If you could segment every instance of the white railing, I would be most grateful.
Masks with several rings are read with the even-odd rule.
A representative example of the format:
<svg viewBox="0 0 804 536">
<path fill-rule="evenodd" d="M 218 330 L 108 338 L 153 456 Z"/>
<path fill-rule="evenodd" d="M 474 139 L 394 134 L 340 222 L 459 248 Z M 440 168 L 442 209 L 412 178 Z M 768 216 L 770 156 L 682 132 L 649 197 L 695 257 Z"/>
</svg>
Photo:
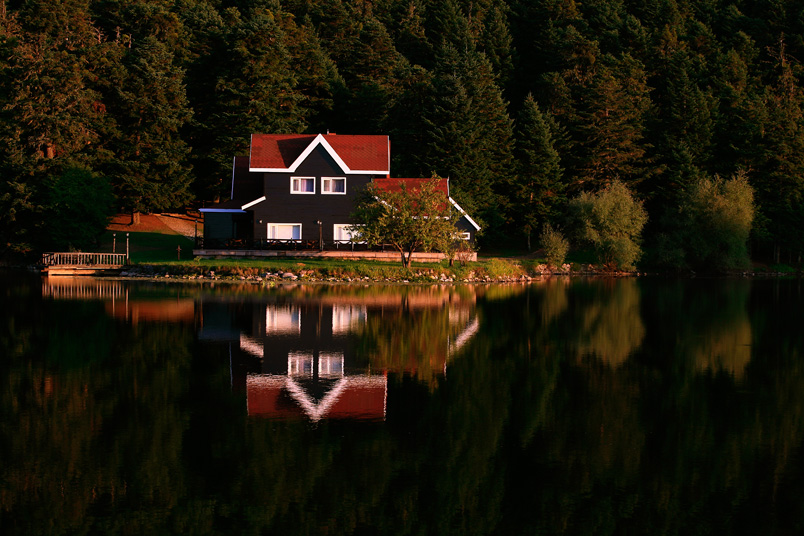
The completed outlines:
<svg viewBox="0 0 804 536">
<path fill-rule="evenodd" d="M 127 262 L 126 253 L 95 253 L 73 252 L 56 252 L 54 253 L 43 253 L 41 264 L 48 266 L 124 266 Z"/>
</svg>

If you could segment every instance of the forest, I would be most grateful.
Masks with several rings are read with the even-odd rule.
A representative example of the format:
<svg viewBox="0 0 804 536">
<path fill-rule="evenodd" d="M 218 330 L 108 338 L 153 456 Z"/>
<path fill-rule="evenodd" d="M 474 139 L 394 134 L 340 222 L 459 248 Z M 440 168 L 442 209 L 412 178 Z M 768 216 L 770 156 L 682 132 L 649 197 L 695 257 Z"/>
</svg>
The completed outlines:
<svg viewBox="0 0 804 536">
<path fill-rule="evenodd" d="M 233 156 L 247 154 L 250 133 L 332 132 L 342 134 L 389 134 L 393 175 L 399 177 L 449 176 L 452 196 L 485 227 L 480 246 L 503 243 L 523 250 L 538 247 L 536 236 L 547 225 L 572 232 L 566 217 L 572 200 L 620 182 L 643 204 L 648 216 L 642 239 L 646 263 L 683 269 L 707 261 L 690 250 L 742 223 L 746 212 L 730 205 L 728 189 L 733 177 L 748 187 L 751 257 L 774 262 L 800 262 L 804 223 L 804 93 L 801 82 L 804 53 L 804 4 L 798 0 L 5 0 L 0 11 L 0 257 L 65 244 L 80 246 L 80 237 L 95 235 L 112 212 L 157 212 L 207 204 L 227 197 Z M 708 223 L 709 208 L 689 208 L 695 200 L 719 200 L 720 225 Z M 722 245 L 713 242 L 707 258 L 717 258 Z"/>
</svg>

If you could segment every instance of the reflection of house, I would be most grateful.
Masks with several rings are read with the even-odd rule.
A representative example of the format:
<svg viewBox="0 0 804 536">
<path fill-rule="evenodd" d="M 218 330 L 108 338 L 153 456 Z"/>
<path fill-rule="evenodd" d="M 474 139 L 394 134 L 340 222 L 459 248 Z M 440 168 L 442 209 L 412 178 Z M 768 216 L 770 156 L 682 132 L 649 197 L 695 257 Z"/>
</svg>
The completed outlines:
<svg viewBox="0 0 804 536">
<path fill-rule="evenodd" d="M 340 376 L 321 398 L 317 399 L 306 390 L 304 383 L 299 381 L 296 374 L 283 375 L 248 375 L 247 382 L 248 415 L 253 416 L 282 417 L 291 418 L 303 415 L 315 422 L 323 418 L 337 418 L 383 420 L 385 415 L 387 392 L 387 377 L 383 375 L 368 375 Z"/>
<path fill-rule="evenodd" d="M 285 418 L 304 417 L 315 421 L 324 418 L 380 419 L 384 417 L 387 394 L 387 372 L 415 372 L 427 361 L 426 369 L 442 374 L 448 358 L 474 336 L 477 326 L 472 296 L 460 296 L 442 286 L 435 289 L 422 288 L 410 293 L 378 291 L 364 294 L 337 291 L 319 296 L 302 288 L 290 296 L 283 296 L 270 303 L 231 304 L 222 302 L 205 302 L 203 312 L 204 326 L 202 334 L 224 336 L 230 344 L 233 388 L 246 390 L 248 415 Z M 419 363 L 405 355 L 405 360 L 375 359 L 376 347 L 366 347 L 371 337 L 365 332 L 380 323 L 403 338 L 415 336 L 398 323 L 399 315 L 417 318 L 422 316 L 438 327 L 435 337 L 425 337 L 426 347 Z M 402 363 L 398 369 L 391 363 Z"/>
<path fill-rule="evenodd" d="M 289 255 L 293 251 L 304 250 L 306 255 L 327 249 L 354 256 L 348 228 L 353 222 L 351 218 L 355 201 L 368 184 L 374 182 L 381 190 L 395 190 L 402 187 L 415 188 L 423 179 L 390 179 L 390 142 L 388 136 L 372 135 L 286 135 L 252 134 L 250 156 L 234 158 L 231 200 L 201 209 L 205 217 L 203 244 L 195 253 L 199 255 L 214 255 L 229 254 L 268 255 L 270 250 L 281 251 Z M 461 216 L 457 224 L 463 238 L 472 242 L 479 227 L 450 197 L 448 179 L 441 179 L 440 186 L 445 202 L 453 204 Z"/>
</svg>

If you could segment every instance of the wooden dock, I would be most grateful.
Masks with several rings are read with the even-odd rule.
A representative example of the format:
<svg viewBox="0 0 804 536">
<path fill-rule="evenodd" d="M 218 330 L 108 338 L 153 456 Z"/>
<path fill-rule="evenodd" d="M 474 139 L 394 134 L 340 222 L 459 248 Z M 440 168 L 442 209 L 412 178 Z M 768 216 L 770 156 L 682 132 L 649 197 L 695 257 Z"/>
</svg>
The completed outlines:
<svg viewBox="0 0 804 536">
<path fill-rule="evenodd" d="M 123 253 L 95 253 L 73 252 L 56 252 L 43 254 L 41 262 L 43 274 L 50 276 L 68 276 L 97 275 L 119 273 L 127 263 L 127 255 Z"/>
</svg>

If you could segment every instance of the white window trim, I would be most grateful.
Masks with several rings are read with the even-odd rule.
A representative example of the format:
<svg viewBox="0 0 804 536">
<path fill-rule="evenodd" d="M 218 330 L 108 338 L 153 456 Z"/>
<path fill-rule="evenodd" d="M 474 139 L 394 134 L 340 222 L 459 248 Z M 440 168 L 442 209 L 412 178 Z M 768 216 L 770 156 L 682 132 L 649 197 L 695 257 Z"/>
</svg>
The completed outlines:
<svg viewBox="0 0 804 536">
<path fill-rule="evenodd" d="M 324 195 L 346 195 L 346 177 L 321 177 L 321 193 Z M 329 181 L 333 181 L 336 180 L 343 180 L 344 188 L 343 192 L 327 191 L 325 189 L 324 184 Z"/>
<path fill-rule="evenodd" d="M 315 177 L 303 176 L 290 176 L 290 190 L 291 194 L 310 195 L 314 195 L 316 192 L 316 182 Z M 313 186 L 313 191 L 310 192 L 294 190 L 294 181 L 299 179 L 312 180 Z"/>
<path fill-rule="evenodd" d="M 343 244 L 344 240 L 339 240 L 334 238 L 337 234 L 337 230 L 340 226 L 341 228 L 350 227 L 359 227 L 359 225 L 351 224 L 333 224 L 333 239 Z M 347 242 L 361 244 L 366 242 L 364 241 L 352 241 L 353 233 L 346 231 L 350 237 Z"/>
<path fill-rule="evenodd" d="M 303 228 L 301 223 L 290 223 L 274 222 L 270 222 L 266 224 L 266 232 L 267 240 L 301 240 Z M 299 230 L 299 239 L 292 239 L 275 238 L 270 236 L 271 234 L 270 230 L 272 226 L 298 226 Z"/>
<path fill-rule="evenodd" d="M 462 232 L 459 232 L 455 234 L 458 239 L 467 240 L 467 241 L 471 239 L 471 233 L 466 231 Z"/>
</svg>

